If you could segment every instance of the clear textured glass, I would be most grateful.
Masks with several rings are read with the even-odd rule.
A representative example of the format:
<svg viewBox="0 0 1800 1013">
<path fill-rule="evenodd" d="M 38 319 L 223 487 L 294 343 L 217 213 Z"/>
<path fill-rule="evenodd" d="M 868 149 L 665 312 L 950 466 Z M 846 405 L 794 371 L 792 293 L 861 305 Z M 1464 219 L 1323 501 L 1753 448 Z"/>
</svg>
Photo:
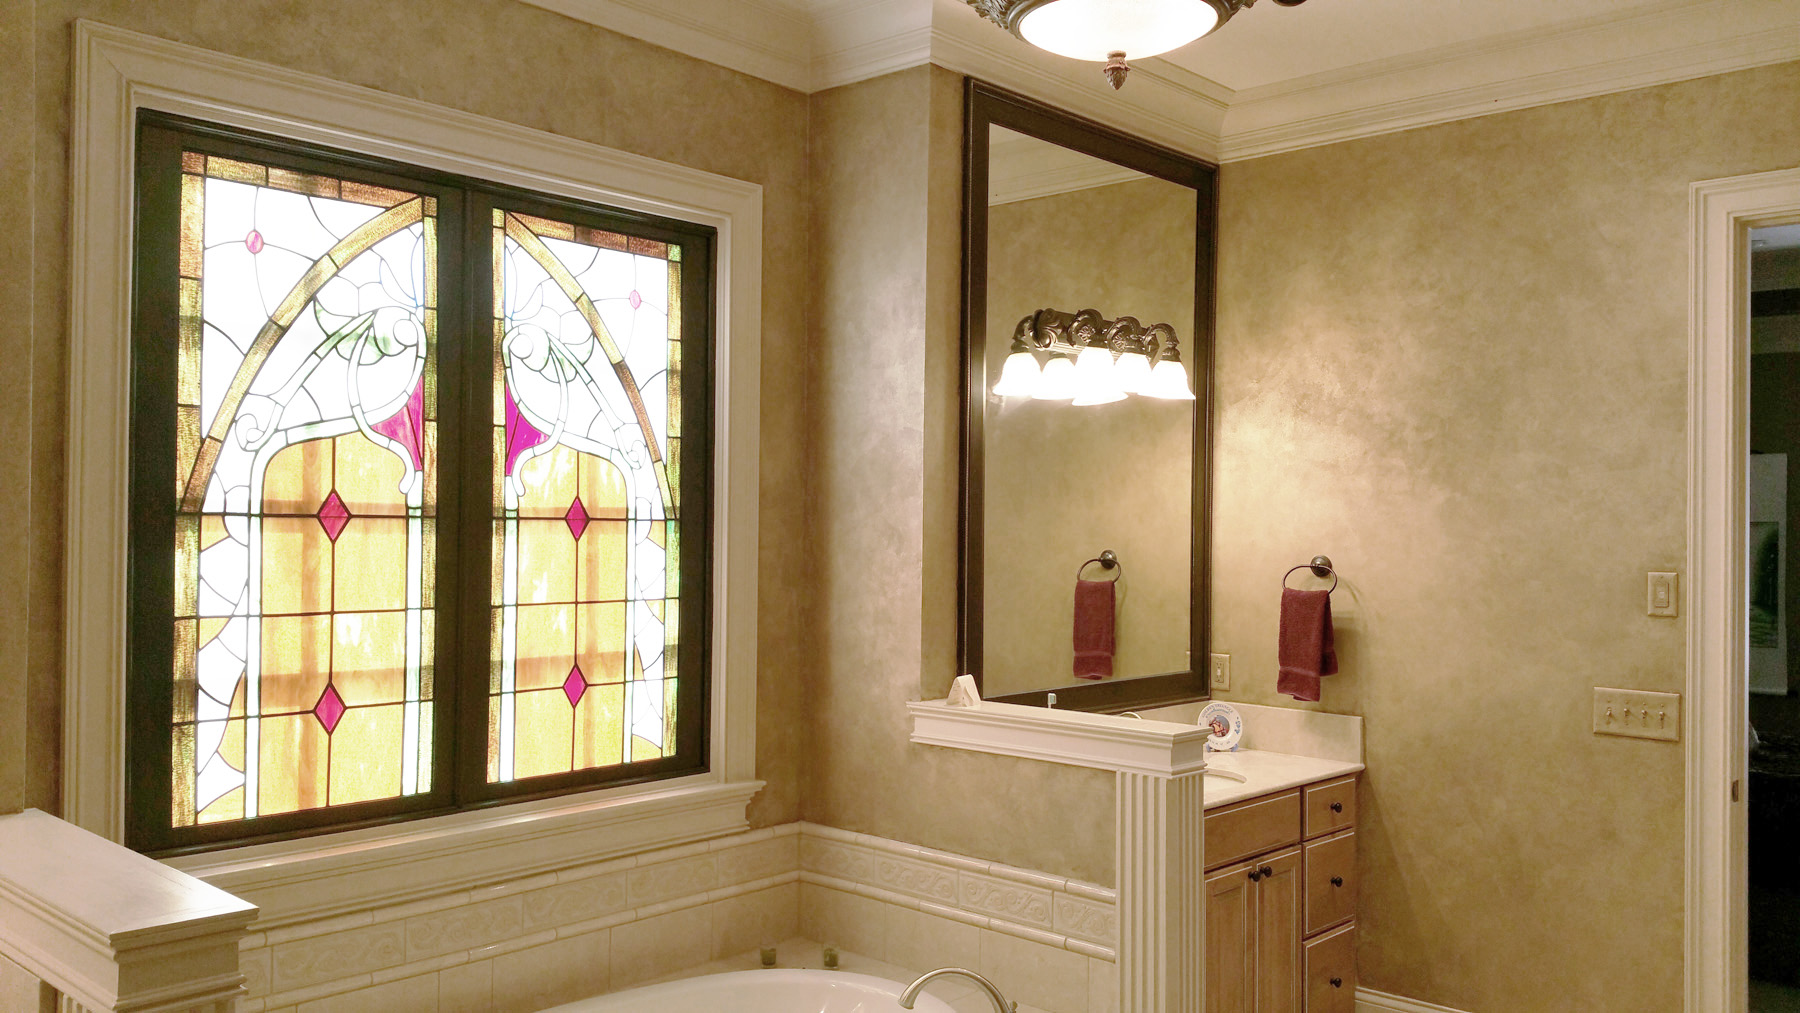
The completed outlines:
<svg viewBox="0 0 1800 1013">
<path fill-rule="evenodd" d="M 993 393 L 1003 397 L 1030 397 L 1038 390 L 1041 374 L 1040 367 L 1031 352 L 1014 352 L 1005 360 L 1001 376 L 994 386 Z"/>
</svg>

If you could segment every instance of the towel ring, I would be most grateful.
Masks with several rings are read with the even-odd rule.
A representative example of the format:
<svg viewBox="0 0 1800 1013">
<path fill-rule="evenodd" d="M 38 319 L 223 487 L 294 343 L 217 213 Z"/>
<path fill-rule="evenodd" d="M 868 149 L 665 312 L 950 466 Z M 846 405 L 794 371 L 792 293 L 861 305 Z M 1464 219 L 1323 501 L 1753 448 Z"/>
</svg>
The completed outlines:
<svg viewBox="0 0 1800 1013">
<path fill-rule="evenodd" d="M 1083 579 L 1082 575 L 1087 566 L 1097 563 L 1105 570 L 1110 571 L 1116 570 L 1111 582 L 1116 584 L 1122 576 L 1123 570 L 1122 564 L 1118 562 L 1116 553 L 1110 549 L 1104 551 L 1097 557 L 1091 558 L 1078 567 L 1077 577 L 1078 581 Z"/>
<path fill-rule="evenodd" d="M 1287 589 L 1286 581 L 1287 577 L 1302 569 L 1310 569 L 1315 576 L 1321 578 L 1329 575 L 1333 582 L 1331 587 L 1326 590 L 1328 594 L 1336 589 L 1339 579 L 1328 557 L 1321 555 L 1314 557 L 1310 563 L 1293 567 L 1285 573 L 1282 579 L 1283 588 Z"/>
</svg>

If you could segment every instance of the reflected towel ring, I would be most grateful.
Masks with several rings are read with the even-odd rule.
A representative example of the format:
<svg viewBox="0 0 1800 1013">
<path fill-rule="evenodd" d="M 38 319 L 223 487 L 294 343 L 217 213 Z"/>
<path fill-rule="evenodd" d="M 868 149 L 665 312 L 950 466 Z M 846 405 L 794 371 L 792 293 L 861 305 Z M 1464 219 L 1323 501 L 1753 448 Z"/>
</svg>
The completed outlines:
<svg viewBox="0 0 1800 1013">
<path fill-rule="evenodd" d="M 1293 567 L 1285 573 L 1282 579 L 1282 586 L 1287 590 L 1286 579 L 1294 573 L 1303 569 L 1310 569 L 1315 576 L 1321 578 L 1329 575 L 1332 579 L 1332 586 L 1326 590 L 1328 594 L 1336 589 L 1339 579 L 1329 558 L 1321 555 L 1314 557 L 1310 563 Z"/>
<path fill-rule="evenodd" d="M 1084 579 L 1082 575 L 1087 566 L 1097 563 L 1106 571 L 1118 571 L 1113 574 L 1112 583 L 1117 583 L 1122 576 L 1123 570 L 1122 564 L 1118 562 L 1116 553 L 1109 549 L 1104 551 L 1097 557 L 1091 558 L 1078 567 L 1077 581 Z"/>
</svg>

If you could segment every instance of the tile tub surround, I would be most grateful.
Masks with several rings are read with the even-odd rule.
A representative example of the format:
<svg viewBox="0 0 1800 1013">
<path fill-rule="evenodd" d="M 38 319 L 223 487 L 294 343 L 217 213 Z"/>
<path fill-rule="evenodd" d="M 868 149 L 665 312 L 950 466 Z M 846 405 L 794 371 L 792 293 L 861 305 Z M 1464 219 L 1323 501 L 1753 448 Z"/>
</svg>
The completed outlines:
<svg viewBox="0 0 1800 1013">
<path fill-rule="evenodd" d="M 1052 988 L 1022 1000 L 1056 1013 L 1112 1009 L 1089 1002 L 1090 988 L 1117 989 L 1113 961 L 1117 922 L 1115 890 L 1093 884 L 813 824 L 793 824 L 462 890 L 419 901 L 252 932 L 240 952 L 249 990 L 241 1013 L 374 1009 L 530 1011 L 682 974 L 712 961 L 754 953 L 762 944 L 816 931 L 819 938 L 868 957 L 926 968 L 978 959 L 1021 982 L 1043 980 Z M 1046 1001 L 1080 985 L 1080 1003 Z"/>
</svg>

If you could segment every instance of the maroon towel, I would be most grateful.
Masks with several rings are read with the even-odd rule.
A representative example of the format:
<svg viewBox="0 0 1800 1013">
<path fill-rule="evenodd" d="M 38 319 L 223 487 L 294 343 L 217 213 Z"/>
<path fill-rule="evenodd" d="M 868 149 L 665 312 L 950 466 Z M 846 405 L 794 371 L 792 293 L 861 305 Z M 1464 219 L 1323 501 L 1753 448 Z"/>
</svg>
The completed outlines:
<svg viewBox="0 0 1800 1013">
<path fill-rule="evenodd" d="M 1112 677 L 1113 667 L 1115 610 L 1114 581 L 1091 581 L 1078 579 L 1075 591 L 1073 623 L 1074 676 L 1083 679 L 1099 679 Z"/>
<path fill-rule="evenodd" d="M 1298 700 L 1313 702 L 1320 700 L 1320 677 L 1337 673 L 1329 592 L 1324 590 L 1299 590 L 1284 588 L 1281 602 L 1278 659 L 1279 663 L 1277 690 Z"/>
</svg>

